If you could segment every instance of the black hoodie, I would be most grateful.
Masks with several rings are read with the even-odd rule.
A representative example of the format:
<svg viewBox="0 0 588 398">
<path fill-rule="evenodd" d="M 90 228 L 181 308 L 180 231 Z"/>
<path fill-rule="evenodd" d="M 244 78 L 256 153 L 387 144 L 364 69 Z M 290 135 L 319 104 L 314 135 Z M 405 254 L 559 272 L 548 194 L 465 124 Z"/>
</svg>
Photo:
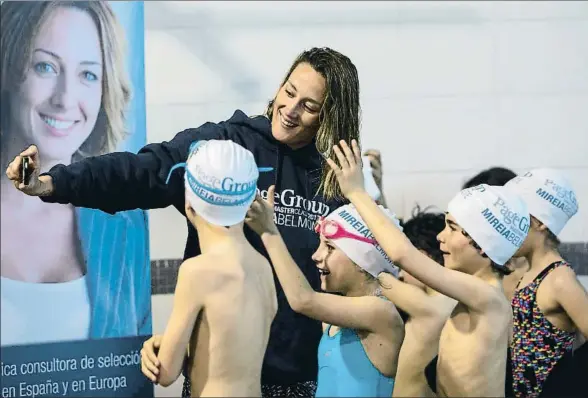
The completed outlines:
<svg viewBox="0 0 588 398">
<path fill-rule="evenodd" d="M 292 256 L 312 286 L 318 291 L 321 279 L 311 257 L 319 242 L 313 227 L 318 217 L 326 215 L 343 203 L 337 201 L 327 202 L 316 194 L 320 181 L 322 158 L 313 143 L 295 151 L 273 139 L 270 121 L 264 116 L 250 118 L 238 109 L 229 120 L 217 124 L 207 123 L 195 129 L 187 129 L 177 134 L 171 141 L 147 145 L 136 154 L 119 152 L 86 159 L 68 166 L 56 165 L 47 174 L 52 177 L 55 190 L 52 196 L 41 198 L 46 202 L 70 204 L 75 206 L 99 209 L 109 213 L 139 208 L 146 209 L 162 208 L 172 205 L 184 215 L 184 192 L 183 173 L 175 170 L 167 185 L 166 179 L 172 166 L 187 160 L 190 144 L 197 140 L 222 139 L 234 141 L 252 152 L 259 167 L 274 167 L 272 172 L 259 174 L 258 189 L 265 198 L 269 185 L 276 184 L 275 212 L 277 225 Z M 321 333 L 320 323 L 295 312 L 290 308 L 277 278 L 278 311 L 272 326 L 262 374 L 262 384 L 288 385 L 295 382 L 317 380 L 317 351 Z M 188 237 L 183 258 L 189 258 L 200 254 L 197 232 L 188 221 Z M 246 226 L 245 234 L 253 246 L 268 258 L 260 238 Z"/>
</svg>

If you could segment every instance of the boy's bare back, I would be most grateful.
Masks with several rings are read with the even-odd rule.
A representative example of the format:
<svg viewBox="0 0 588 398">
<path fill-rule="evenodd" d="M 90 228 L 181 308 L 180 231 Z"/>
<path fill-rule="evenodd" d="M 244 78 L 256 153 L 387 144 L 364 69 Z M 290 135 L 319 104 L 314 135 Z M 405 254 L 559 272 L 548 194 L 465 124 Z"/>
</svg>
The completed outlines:
<svg viewBox="0 0 588 398">
<path fill-rule="evenodd" d="M 198 273 L 208 279 L 198 281 L 198 285 L 208 284 L 204 306 L 196 322 L 190 339 L 189 350 L 189 369 L 192 397 L 245 396 L 250 397 L 261 396 L 261 369 L 269 337 L 270 328 L 277 310 L 277 301 L 272 268 L 268 261 L 245 241 L 244 243 L 218 246 L 212 251 L 198 257 L 199 262 L 208 272 Z"/>
</svg>

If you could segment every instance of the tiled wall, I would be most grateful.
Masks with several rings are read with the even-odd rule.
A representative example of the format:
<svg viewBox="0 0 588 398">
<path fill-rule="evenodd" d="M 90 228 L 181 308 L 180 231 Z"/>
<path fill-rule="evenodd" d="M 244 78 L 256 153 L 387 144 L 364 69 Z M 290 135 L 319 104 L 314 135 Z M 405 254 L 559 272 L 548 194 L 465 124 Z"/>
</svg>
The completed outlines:
<svg viewBox="0 0 588 398">
<path fill-rule="evenodd" d="M 152 295 L 173 293 L 177 279 L 177 274 L 178 268 L 181 263 L 181 259 L 165 259 L 161 260 L 154 260 L 151 262 L 152 272 Z M 581 243 L 564 243 L 561 247 L 561 252 L 564 258 L 570 262 L 578 275 L 588 276 L 588 241 Z"/>
</svg>

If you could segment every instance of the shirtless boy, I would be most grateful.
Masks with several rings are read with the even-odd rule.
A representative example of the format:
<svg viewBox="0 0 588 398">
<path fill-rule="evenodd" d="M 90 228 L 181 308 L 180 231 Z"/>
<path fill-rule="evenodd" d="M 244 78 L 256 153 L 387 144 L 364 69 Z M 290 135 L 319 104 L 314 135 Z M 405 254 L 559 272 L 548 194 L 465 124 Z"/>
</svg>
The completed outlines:
<svg viewBox="0 0 588 398">
<path fill-rule="evenodd" d="M 278 307 L 272 270 L 269 262 L 249 244 L 244 235 L 243 228 L 246 211 L 255 198 L 257 181 L 259 173 L 252 154 L 232 141 L 199 141 L 187 162 L 185 176 L 186 196 L 185 207 L 186 215 L 198 232 L 202 255 L 186 260 L 180 267 L 171 316 L 162 338 L 156 361 L 159 366 L 154 367 L 151 360 L 142 354 L 142 370 L 145 375 L 163 386 L 169 386 L 179 377 L 187 351 L 192 397 L 210 397 L 261 396 L 261 369 L 271 325 Z"/>
<path fill-rule="evenodd" d="M 530 217 L 525 204 L 519 197 L 503 187 L 493 187 L 482 185 L 461 191 L 449 204 L 445 228 L 439 236 L 440 247 L 444 254 L 445 268 L 415 248 L 401 231 L 385 217 L 363 187 L 360 152 L 357 143 L 352 141 L 353 150 L 344 142 L 333 148 L 339 164 L 328 158 L 328 163 L 334 171 L 343 193 L 355 206 L 373 234 L 393 262 L 423 283 L 458 302 L 442 330 L 439 345 L 436 384 L 437 394 L 441 396 L 480 396 L 491 397 L 504 396 L 507 353 L 512 317 L 511 309 L 502 289 L 502 276 L 508 271 L 504 265 L 518 249 L 527 236 Z"/>
<path fill-rule="evenodd" d="M 428 287 L 402 269 L 398 279 L 389 274 L 382 273 L 378 278 L 382 286 L 382 293 L 408 315 L 405 325 L 405 337 L 400 350 L 393 397 L 433 397 L 434 393 L 429 386 L 425 374 L 425 369 L 438 353 L 439 339 L 443 327 L 456 304 L 455 300 L 443 295 Z M 415 247 L 438 263 L 443 264 L 443 256 L 436 236 L 446 227 L 443 213 L 419 212 L 403 225 L 403 232 Z"/>
<path fill-rule="evenodd" d="M 462 189 L 471 188 L 482 184 L 486 184 L 492 186 L 503 186 L 517 176 L 515 172 L 507 168 L 501 167 L 491 167 L 480 172 L 468 180 L 463 184 Z M 503 287 L 506 296 L 509 301 L 512 300 L 517 285 L 523 274 L 529 270 L 529 265 L 527 261 L 524 257 L 513 257 L 508 263 L 508 268 L 513 272 L 503 277 Z"/>
</svg>

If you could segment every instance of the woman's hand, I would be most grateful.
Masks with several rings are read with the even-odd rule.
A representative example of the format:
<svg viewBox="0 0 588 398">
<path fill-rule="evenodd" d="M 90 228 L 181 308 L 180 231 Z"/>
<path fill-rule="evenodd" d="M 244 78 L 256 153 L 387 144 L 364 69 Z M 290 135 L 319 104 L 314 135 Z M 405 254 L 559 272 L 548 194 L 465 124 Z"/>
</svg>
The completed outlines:
<svg viewBox="0 0 588 398">
<path fill-rule="evenodd" d="M 331 158 L 326 161 L 334 172 L 343 194 L 348 199 L 356 193 L 365 192 L 363 173 L 362 168 L 361 153 L 356 140 L 351 140 L 352 150 L 345 141 L 341 140 L 339 145 L 335 145 L 333 149 L 336 156 L 339 162 L 339 167 Z"/>
<path fill-rule="evenodd" d="M 279 232 L 274 222 L 274 198 L 275 186 L 273 185 L 269 187 L 267 194 L 267 200 L 265 200 L 259 195 L 257 195 L 254 201 L 251 205 L 247 213 L 245 220 L 246 224 L 258 234 L 261 236 L 265 233 L 276 234 Z"/>
<path fill-rule="evenodd" d="M 35 145 L 31 145 L 17 156 L 15 158 L 8 166 L 6 170 L 6 175 L 13 183 L 16 188 L 22 192 L 30 196 L 43 196 L 50 195 L 53 190 L 52 178 L 48 176 L 39 177 L 40 171 L 40 162 L 38 149 Z M 30 178 L 27 185 L 23 184 L 22 178 L 23 171 L 22 166 L 23 158 L 29 157 L 29 163 L 28 167 L 30 174 Z"/>
</svg>

